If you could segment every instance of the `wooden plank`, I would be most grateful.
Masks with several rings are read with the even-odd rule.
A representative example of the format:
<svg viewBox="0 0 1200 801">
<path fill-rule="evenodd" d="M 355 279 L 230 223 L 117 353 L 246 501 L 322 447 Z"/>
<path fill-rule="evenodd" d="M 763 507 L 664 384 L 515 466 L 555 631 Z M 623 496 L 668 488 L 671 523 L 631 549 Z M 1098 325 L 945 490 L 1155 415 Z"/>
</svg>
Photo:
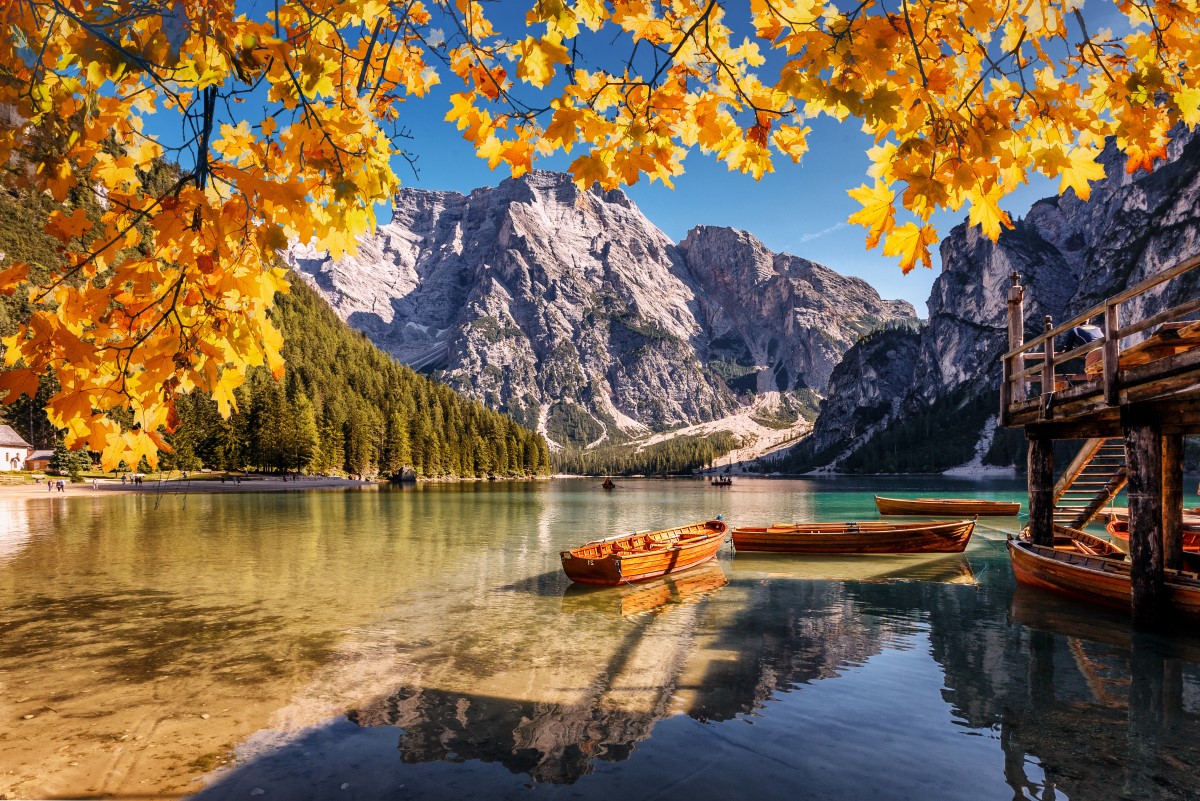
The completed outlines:
<svg viewBox="0 0 1200 801">
<path fill-rule="evenodd" d="M 1119 402 L 1119 339 L 1116 335 L 1118 328 L 1117 306 L 1113 304 L 1105 304 L 1105 327 L 1106 333 L 1103 353 L 1102 376 L 1105 400 L 1111 407 Z"/>
<path fill-rule="evenodd" d="M 1163 574 L 1162 531 L 1162 436 L 1154 425 L 1139 424 L 1125 426 L 1125 434 L 1128 465 L 1129 539 L 1131 566 L 1132 613 L 1135 627 L 1152 628 L 1161 620 L 1166 596 Z"/>
<path fill-rule="evenodd" d="M 1124 338 L 1148 329 L 1162 323 L 1174 320 L 1192 312 L 1200 309 L 1200 298 L 1196 298 L 1149 317 L 1139 322 L 1118 330 L 1116 335 L 1118 339 Z"/>
<path fill-rule="evenodd" d="M 1164 568 L 1181 569 L 1183 565 L 1182 511 L 1183 507 L 1183 437 L 1177 433 L 1162 436 L 1162 504 L 1163 556 Z"/>
<path fill-rule="evenodd" d="M 1200 257 L 1195 257 L 1181 263 L 1115 295 L 1104 302 L 1088 309 L 1066 322 L 1023 344 L 1020 348 L 1013 349 L 1002 355 L 1005 357 L 1018 355 L 1023 350 L 1031 349 L 1044 343 L 1047 338 L 1057 336 L 1078 325 L 1084 324 L 1089 320 L 1099 314 L 1106 314 L 1110 307 L 1114 309 L 1122 303 L 1195 268 L 1200 265 Z M 1117 325 L 1110 328 L 1106 325 L 1106 331 L 1119 332 Z"/>
<path fill-rule="evenodd" d="M 1029 438 L 1028 461 L 1029 517 L 1030 539 L 1036 544 L 1051 546 L 1053 542 L 1054 487 L 1053 470 L 1053 440 L 1045 437 Z"/>
<path fill-rule="evenodd" d="M 1060 477 L 1054 488 L 1054 499 L 1056 503 L 1070 487 L 1075 484 L 1105 442 L 1103 438 L 1092 438 L 1085 441 L 1079 451 Z"/>
<path fill-rule="evenodd" d="M 1044 397 L 1055 390 L 1055 360 L 1054 341 L 1051 337 L 1046 340 L 1044 350 L 1044 358 L 1042 368 L 1042 393 Z M 1053 324 L 1051 315 L 1044 315 L 1044 327 L 1047 331 L 1053 329 Z M 1052 416 L 1047 412 L 1046 417 Z"/>
<path fill-rule="evenodd" d="M 1127 484 L 1127 473 L 1126 468 L 1120 468 L 1104 486 L 1102 490 L 1097 492 L 1087 505 L 1076 514 L 1067 525 L 1072 528 L 1079 529 L 1085 528 L 1099 513 L 1102 509 L 1112 501 Z"/>
</svg>

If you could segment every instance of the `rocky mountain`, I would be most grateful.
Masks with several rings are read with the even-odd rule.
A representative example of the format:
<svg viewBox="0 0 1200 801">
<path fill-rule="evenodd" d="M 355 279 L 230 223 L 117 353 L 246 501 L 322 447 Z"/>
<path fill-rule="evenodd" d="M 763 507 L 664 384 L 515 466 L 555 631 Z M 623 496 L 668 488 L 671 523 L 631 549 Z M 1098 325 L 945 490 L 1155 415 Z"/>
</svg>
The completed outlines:
<svg viewBox="0 0 1200 801">
<path fill-rule="evenodd" d="M 753 416 L 760 431 L 808 427 L 802 413 L 813 411 L 842 355 L 866 332 L 915 318 L 909 303 L 882 300 L 869 284 L 798 257 L 773 253 L 748 233 L 722 228 L 699 227 L 675 244 L 620 191 L 580 190 L 567 175 L 539 171 L 467 194 L 404 189 L 396 196 L 392 220 L 363 242 L 356 256 L 335 262 L 302 245 L 291 249 L 287 261 L 327 298 L 339 315 L 385 350 L 417 369 L 433 371 L 457 390 L 508 413 L 563 446 L 621 442 L 701 424 L 712 432 L 724 418 Z"/>
<path fill-rule="evenodd" d="M 943 271 L 934 284 L 928 303 L 928 324 L 920 333 L 884 331 L 855 345 L 836 369 L 812 435 L 780 466 L 786 469 L 830 468 L 855 472 L 936 471 L 966 464 L 1008 466 L 1020 458 L 1023 434 L 996 428 L 1001 353 L 1007 349 L 1007 291 L 1014 271 L 1026 287 L 1025 304 L 1028 337 L 1039 331 L 1043 314 L 1064 321 L 1122 289 L 1200 252 L 1200 137 L 1183 136 L 1172 142 L 1169 161 L 1152 172 L 1126 173 L 1124 157 L 1111 145 L 1102 156 L 1107 178 L 1093 184 L 1090 202 L 1082 202 L 1073 192 L 1040 201 L 994 244 L 975 228 L 959 224 L 941 244 Z M 1200 294 L 1196 275 L 1188 282 L 1172 282 L 1169 292 L 1149 297 L 1147 314 Z"/>
</svg>

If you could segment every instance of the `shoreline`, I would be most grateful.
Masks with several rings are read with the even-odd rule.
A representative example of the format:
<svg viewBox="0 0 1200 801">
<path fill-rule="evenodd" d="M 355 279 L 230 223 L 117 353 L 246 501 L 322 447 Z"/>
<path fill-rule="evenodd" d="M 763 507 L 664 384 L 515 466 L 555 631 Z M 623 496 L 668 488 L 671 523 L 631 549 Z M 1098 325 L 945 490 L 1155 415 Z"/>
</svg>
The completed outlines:
<svg viewBox="0 0 1200 801">
<path fill-rule="evenodd" d="M 118 479 L 107 478 L 80 482 L 72 483 L 64 477 L 64 491 L 47 490 L 47 483 L 0 484 L 0 498 L 95 497 L 104 494 L 154 494 L 159 492 L 220 494 L 227 493 L 292 492 L 346 490 L 376 490 L 394 485 L 390 480 L 357 480 L 348 478 L 315 476 L 284 480 L 279 476 L 254 475 L 248 478 L 239 476 L 239 480 L 212 478 L 205 474 L 204 478 L 183 479 L 147 480 L 142 484 L 123 483 Z M 552 476 L 536 476 L 529 478 L 495 478 L 442 477 L 400 483 L 395 486 L 405 486 L 468 483 L 522 482 L 550 480 Z M 48 477 L 50 482 L 57 482 L 59 477 Z"/>
<path fill-rule="evenodd" d="M 196 480 L 170 479 L 162 481 L 147 481 L 140 486 L 113 479 L 98 479 L 94 487 L 91 480 L 73 484 L 64 478 L 64 491 L 48 490 L 46 483 L 31 483 L 12 485 L 0 485 L 0 497 L 18 498 L 91 497 L 112 494 L 155 494 L 160 492 L 215 493 L 276 492 L 297 492 L 311 490 L 358 489 L 376 489 L 387 482 L 367 482 L 336 478 L 302 478 L 298 481 L 257 477 L 243 480 L 238 483 L 210 479 Z"/>
</svg>

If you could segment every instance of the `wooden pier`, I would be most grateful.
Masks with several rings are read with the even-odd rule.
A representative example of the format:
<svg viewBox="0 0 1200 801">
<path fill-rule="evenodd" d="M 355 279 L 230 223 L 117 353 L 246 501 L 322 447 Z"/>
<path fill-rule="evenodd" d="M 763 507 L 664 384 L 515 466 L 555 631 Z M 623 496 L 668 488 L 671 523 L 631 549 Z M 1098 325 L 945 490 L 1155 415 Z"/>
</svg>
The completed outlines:
<svg viewBox="0 0 1200 801">
<path fill-rule="evenodd" d="M 1000 424 L 1025 429 L 1028 440 L 1029 532 L 1034 544 L 1052 545 L 1056 500 L 1063 494 L 1063 481 L 1056 487 L 1053 472 L 1053 442 L 1062 439 L 1086 439 L 1095 454 L 1103 441 L 1120 437 L 1125 451 L 1123 471 L 1096 488 L 1097 496 L 1112 492 L 1117 481 L 1128 486 L 1133 619 L 1137 625 L 1154 626 L 1167 612 L 1163 568 L 1178 568 L 1182 565 L 1183 436 L 1200 433 L 1200 321 L 1195 319 L 1200 311 L 1200 256 L 1183 262 L 1112 297 L 1056 327 L 1047 315 L 1040 335 L 1025 342 L 1024 291 L 1015 272 L 1008 299 L 1010 348 L 1002 357 Z M 1091 321 L 1103 331 L 1101 339 L 1056 353 L 1055 338 Z M 1166 291 L 1186 296 L 1183 301 L 1152 315 L 1144 310 Z M 1086 465 L 1076 462 L 1065 471 L 1079 477 Z M 1079 511 L 1084 518 L 1090 510 L 1086 503 Z M 1083 369 L 1063 370 L 1073 364 Z"/>
</svg>

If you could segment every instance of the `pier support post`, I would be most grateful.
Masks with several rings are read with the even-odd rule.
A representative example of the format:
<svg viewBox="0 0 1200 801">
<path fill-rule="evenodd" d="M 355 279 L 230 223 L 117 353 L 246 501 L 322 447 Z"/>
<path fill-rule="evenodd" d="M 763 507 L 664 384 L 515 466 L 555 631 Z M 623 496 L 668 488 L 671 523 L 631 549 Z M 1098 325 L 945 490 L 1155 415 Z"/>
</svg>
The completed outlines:
<svg viewBox="0 0 1200 801">
<path fill-rule="evenodd" d="M 1129 509 L 1129 538 L 1131 565 L 1132 613 L 1134 626 L 1152 628 L 1161 618 L 1165 601 L 1163 576 L 1162 436 L 1157 426 L 1140 422 L 1125 425 L 1125 443 L 1129 477 L 1128 487 Z"/>
<path fill-rule="evenodd" d="M 1030 436 L 1028 454 L 1029 525 L 1030 541 L 1035 544 L 1049 546 L 1053 546 L 1053 493 L 1054 489 L 1053 470 L 1053 439 L 1043 436 Z"/>
<path fill-rule="evenodd" d="M 1181 569 L 1183 560 L 1182 519 L 1183 497 L 1183 434 L 1167 434 L 1162 437 L 1162 485 L 1163 533 L 1163 556 L 1164 568 Z"/>
</svg>

